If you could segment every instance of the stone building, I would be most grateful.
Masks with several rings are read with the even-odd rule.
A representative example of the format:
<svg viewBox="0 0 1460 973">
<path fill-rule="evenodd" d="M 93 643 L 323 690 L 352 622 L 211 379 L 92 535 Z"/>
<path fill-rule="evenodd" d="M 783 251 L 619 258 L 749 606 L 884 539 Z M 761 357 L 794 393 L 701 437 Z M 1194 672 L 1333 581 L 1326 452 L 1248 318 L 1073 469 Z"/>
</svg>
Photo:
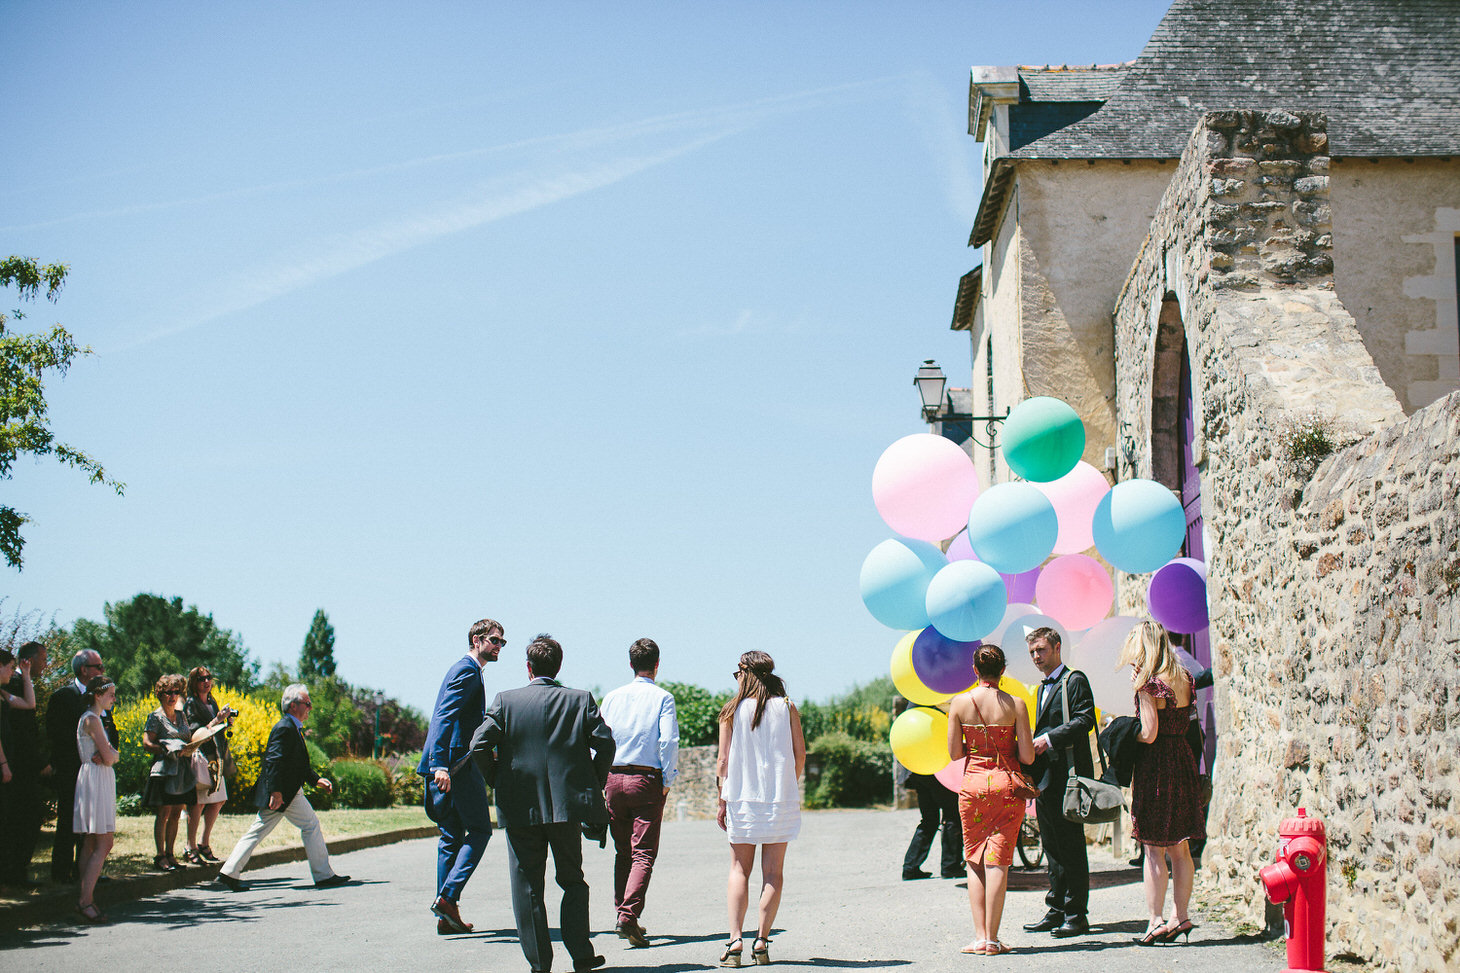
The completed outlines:
<svg viewBox="0 0 1460 973">
<path fill-rule="evenodd" d="M 1255 871 L 1272 858 L 1278 821 L 1300 805 L 1327 819 L 1331 839 L 1329 945 L 1395 970 L 1452 970 L 1460 960 L 1460 631 L 1460 325 L 1456 307 L 1460 230 L 1460 4 L 1445 0 L 1176 0 L 1137 60 L 1114 66 L 973 68 L 969 131 L 984 144 L 984 192 L 970 243 L 982 249 L 982 267 L 961 282 L 953 325 L 972 337 L 974 412 L 993 415 L 1035 394 L 1070 401 L 1088 427 L 1086 459 L 1115 478 L 1150 477 L 1179 492 L 1188 512 L 1187 554 L 1208 561 L 1211 626 L 1190 648 L 1217 673 L 1206 707 L 1214 797 L 1202 887 L 1264 921 L 1264 899 Z M 1340 448 L 1304 462 L 1299 431 L 1317 413 Z M 1122 611 L 1142 613 L 1147 577 L 1117 576 Z M 1009 478 L 997 457 L 975 446 L 974 458 L 990 481 Z"/>
</svg>

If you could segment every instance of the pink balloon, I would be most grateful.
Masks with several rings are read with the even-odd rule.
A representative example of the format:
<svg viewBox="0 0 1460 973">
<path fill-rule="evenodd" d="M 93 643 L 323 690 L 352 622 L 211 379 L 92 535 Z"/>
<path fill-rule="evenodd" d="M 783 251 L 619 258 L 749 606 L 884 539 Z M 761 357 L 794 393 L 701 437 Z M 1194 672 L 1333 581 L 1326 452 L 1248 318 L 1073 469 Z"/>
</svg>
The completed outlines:
<svg viewBox="0 0 1460 973">
<path fill-rule="evenodd" d="M 933 774 L 937 780 L 946 788 L 956 794 L 960 792 L 964 769 L 965 759 L 959 759 L 952 761 L 942 769 Z"/>
<path fill-rule="evenodd" d="M 953 536 L 966 524 L 971 506 L 980 493 L 977 474 L 968 455 L 950 440 L 928 433 L 919 433 L 897 440 L 882 453 L 873 472 L 872 490 L 875 506 L 886 524 L 902 536 L 936 543 Z"/>
<path fill-rule="evenodd" d="M 945 555 L 950 563 L 956 560 L 979 560 L 974 552 L 969 541 L 966 526 L 951 541 Z"/>
<path fill-rule="evenodd" d="M 1110 489 L 1104 474 L 1089 464 L 1081 461 L 1068 473 L 1054 481 L 1033 484 L 1048 498 L 1055 509 L 1059 525 L 1058 535 L 1053 551 L 1054 555 L 1073 554 L 1085 551 L 1093 546 L 1092 519 L 1101 499 Z"/>
<path fill-rule="evenodd" d="M 1108 615 L 1113 600 L 1114 588 L 1110 576 L 1100 562 L 1086 555 L 1073 554 L 1056 558 L 1042 567 L 1036 586 L 1036 603 L 1043 612 L 1059 621 L 1069 629 L 1088 629 Z"/>
</svg>

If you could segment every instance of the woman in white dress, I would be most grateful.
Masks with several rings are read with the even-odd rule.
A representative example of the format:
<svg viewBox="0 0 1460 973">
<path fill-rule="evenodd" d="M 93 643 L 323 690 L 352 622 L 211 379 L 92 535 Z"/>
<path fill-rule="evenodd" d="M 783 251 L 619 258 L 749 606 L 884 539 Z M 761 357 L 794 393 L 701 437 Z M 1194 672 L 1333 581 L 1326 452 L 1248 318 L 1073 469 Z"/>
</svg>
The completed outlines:
<svg viewBox="0 0 1460 973">
<path fill-rule="evenodd" d="M 769 937 L 783 891 L 783 864 L 788 842 L 798 836 L 800 824 L 800 796 L 798 782 L 805 766 L 805 746 L 798 712 L 787 696 L 783 681 L 774 674 L 774 661 L 766 652 L 744 652 L 736 669 L 737 692 L 720 713 L 717 773 L 720 788 L 717 821 L 728 834 L 732 853 L 727 889 L 730 937 L 720 958 L 721 967 L 740 967 L 743 948 L 742 929 L 748 905 L 749 883 L 757 845 L 761 846 L 761 889 L 757 930 L 752 946 L 752 958 L 757 965 L 769 964 Z"/>
<path fill-rule="evenodd" d="M 98 923 L 109 920 L 94 904 L 94 890 L 106 859 L 113 845 L 116 820 L 115 766 L 119 755 L 107 738 L 101 715 L 115 703 L 116 687 L 107 676 L 97 676 L 89 682 L 83 700 L 86 706 L 77 726 L 77 744 L 81 763 L 76 786 L 73 819 L 73 833 L 85 836 L 80 855 L 79 867 L 80 873 L 78 912 L 87 923 Z"/>
</svg>

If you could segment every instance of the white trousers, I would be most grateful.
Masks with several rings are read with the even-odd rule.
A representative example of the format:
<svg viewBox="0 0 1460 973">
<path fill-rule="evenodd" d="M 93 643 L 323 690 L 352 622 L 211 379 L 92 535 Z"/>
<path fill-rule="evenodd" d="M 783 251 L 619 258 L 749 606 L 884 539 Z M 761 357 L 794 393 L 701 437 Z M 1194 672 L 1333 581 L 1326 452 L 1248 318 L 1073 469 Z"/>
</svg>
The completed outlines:
<svg viewBox="0 0 1460 973">
<path fill-rule="evenodd" d="M 256 820 L 238 842 L 219 872 L 234 879 L 239 877 L 258 845 L 276 826 L 282 818 L 300 830 L 313 879 L 317 883 L 334 875 L 329 859 L 328 851 L 317 816 L 301 789 L 290 802 L 279 811 L 260 810 Z"/>
</svg>

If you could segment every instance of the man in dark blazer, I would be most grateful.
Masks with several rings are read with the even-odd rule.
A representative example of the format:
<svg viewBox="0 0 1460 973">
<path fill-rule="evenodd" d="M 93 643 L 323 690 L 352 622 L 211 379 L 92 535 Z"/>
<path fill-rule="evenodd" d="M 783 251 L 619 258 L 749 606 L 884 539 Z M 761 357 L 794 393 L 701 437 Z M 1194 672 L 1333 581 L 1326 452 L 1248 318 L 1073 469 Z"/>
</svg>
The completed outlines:
<svg viewBox="0 0 1460 973">
<path fill-rule="evenodd" d="M 470 933 L 474 927 L 461 918 L 458 906 L 461 892 L 483 857 L 492 829 L 484 778 L 474 762 L 461 760 L 467 755 L 473 735 L 482 722 L 485 713 L 484 664 L 495 662 L 505 642 L 503 626 L 491 619 L 481 619 L 470 627 L 468 653 L 453 664 L 443 679 L 431 718 L 418 772 L 426 781 L 424 800 L 427 815 L 438 827 L 437 895 L 430 909 L 437 917 L 437 934 Z M 455 775 L 450 771 L 460 763 Z"/>
<path fill-rule="evenodd" d="M 271 730 L 255 791 L 254 803 L 259 809 L 258 816 L 221 867 L 216 881 L 232 891 L 242 891 L 245 887 L 238 877 L 258 845 L 283 818 L 300 829 L 315 888 L 325 889 L 347 884 L 350 876 L 334 874 L 319 821 L 302 788 L 307 783 L 327 791 L 332 791 L 331 782 L 315 773 L 310 763 L 303 735 L 303 724 L 313 706 L 307 688 L 303 684 L 292 684 L 284 689 L 281 704 L 284 716 Z"/>
<path fill-rule="evenodd" d="M 549 636 L 540 635 L 527 646 L 528 686 L 498 694 L 472 739 L 471 754 L 494 787 L 499 823 L 506 831 L 514 913 L 521 947 L 532 971 L 550 971 L 552 956 L 544 898 L 546 857 L 551 848 L 557 883 L 563 891 L 560 916 L 561 937 L 577 971 L 593 970 L 604 963 L 604 957 L 593 954 L 588 919 L 589 890 L 582 873 L 582 824 L 607 825 L 604 789 L 615 752 L 615 742 L 590 693 L 564 687 L 555 680 L 562 664 L 562 647 Z"/>
<path fill-rule="evenodd" d="M 52 851 L 51 878 L 55 883 L 71 883 L 79 880 L 78 856 L 85 837 L 76 835 L 72 831 L 75 792 L 80 763 L 76 737 L 78 721 L 86 707 L 83 698 L 87 681 L 106 672 L 101 655 L 94 650 L 82 650 L 74 656 L 71 663 L 74 679 L 52 692 L 47 706 L 46 721 L 53 781 L 57 794 L 57 819 Z M 109 710 L 101 716 L 105 732 L 113 747 L 118 746 L 119 738 Z"/>
<path fill-rule="evenodd" d="M 1083 824 L 1066 820 L 1061 809 L 1072 754 L 1077 775 L 1094 776 L 1088 738 L 1095 725 L 1093 694 L 1086 674 L 1066 667 L 1061 660 L 1061 635 L 1048 626 L 1030 632 L 1026 638 L 1031 658 L 1044 677 L 1039 689 L 1036 722 L 1034 730 L 1035 776 L 1041 794 L 1036 800 L 1036 814 L 1046 855 L 1050 887 L 1045 899 L 1049 910 L 1043 919 L 1023 926 L 1029 932 L 1049 931 L 1059 938 L 1088 934 L 1089 871 Z M 1062 688 L 1068 699 L 1068 715 L 1062 701 Z"/>
</svg>

